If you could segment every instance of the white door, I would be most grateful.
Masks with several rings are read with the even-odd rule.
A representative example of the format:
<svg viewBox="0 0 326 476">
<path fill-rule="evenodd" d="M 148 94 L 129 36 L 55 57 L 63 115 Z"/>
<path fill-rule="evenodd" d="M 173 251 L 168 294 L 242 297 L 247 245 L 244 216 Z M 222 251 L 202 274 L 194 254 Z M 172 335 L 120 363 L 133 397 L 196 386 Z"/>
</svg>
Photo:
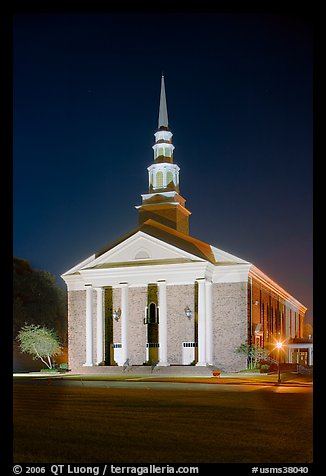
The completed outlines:
<svg viewBox="0 0 326 476">
<path fill-rule="evenodd" d="M 183 342 L 182 362 L 183 365 L 189 365 L 194 361 L 195 357 L 195 343 L 193 342 Z"/>
<path fill-rule="evenodd" d="M 114 352 L 114 360 L 118 365 L 119 366 L 123 366 L 124 364 L 122 356 L 122 345 L 120 344 L 113 344 Z"/>
</svg>

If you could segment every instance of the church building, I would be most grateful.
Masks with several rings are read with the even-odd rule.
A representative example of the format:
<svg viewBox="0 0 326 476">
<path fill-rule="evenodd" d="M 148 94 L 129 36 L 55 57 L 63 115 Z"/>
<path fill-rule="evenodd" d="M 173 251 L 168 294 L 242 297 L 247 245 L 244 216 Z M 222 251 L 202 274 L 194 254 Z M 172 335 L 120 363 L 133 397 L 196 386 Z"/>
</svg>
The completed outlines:
<svg viewBox="0 0 326 476">
<path fill-rule="evenodd" d="M 77 373 L 110 371 L 115 367 L 141 366 L 148 365 L 157 368 L 176 366 L 187 366 L 195 371 L 200 367 L 215 368 L 225 372 L 242 370 L 248 366 L 246 356 L 235 351 L 243 343 L 255 344 L 273 351 L 276 341 L 281 340 L 290 344 L 282 359 L 291 362 L 290 342 L 302 338 L 306 307 L 251 263 L 191 236 L 189 232 L 189 220 L 191 213 L 186 206 L 186 201 L 180 193 L 179 180 L 180 169 L 174 161 L 174 147 L 169 127 L 164 80 L 162 75 L 158 125 L 155 137 L 153 162 L 148 168 L 148 192 L 142 195 L 138 209 L 138 226 L 107 246 L 87 258 L 62 275 L 68 289 L 68 340 L 69 368 Z M 307 360 L 312 358 L 307 349 Z"/>
</svg>

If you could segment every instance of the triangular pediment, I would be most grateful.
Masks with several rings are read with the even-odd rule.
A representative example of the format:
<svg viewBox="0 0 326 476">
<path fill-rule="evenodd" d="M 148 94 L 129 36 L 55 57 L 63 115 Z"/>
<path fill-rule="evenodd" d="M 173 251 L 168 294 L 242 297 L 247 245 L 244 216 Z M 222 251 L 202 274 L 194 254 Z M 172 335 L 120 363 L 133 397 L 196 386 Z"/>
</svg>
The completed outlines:
<svg viewBox="0 0 326 476">
<path fill-rule="evenodd" d="M 205 261 L 201 258 L 160 240 L 139 230 L 135 235 L 133 235 L 93 260 L 89 261 L 80 269 L 87 269 L 114 266 L 138 266 L 156 264 L 165 264 L 190 261 Z"/>
<path fill-rule="evenodd" d="M 171 264 L 191 262 L 209 262 L 216 265 L 248 264 L 248 262 L 231 254 L 210 245 L 188 235 L 183 234 L 151 220 L 148 220 L 139 228 L 130 231 L 130 232 L 80 263 L 62 275 L 63 277 L 68 275 L 79 274 L 80 271 L 93 269 L 138 266 L 147 266 L 164 264 L 166 265 Z"/>
</svg>

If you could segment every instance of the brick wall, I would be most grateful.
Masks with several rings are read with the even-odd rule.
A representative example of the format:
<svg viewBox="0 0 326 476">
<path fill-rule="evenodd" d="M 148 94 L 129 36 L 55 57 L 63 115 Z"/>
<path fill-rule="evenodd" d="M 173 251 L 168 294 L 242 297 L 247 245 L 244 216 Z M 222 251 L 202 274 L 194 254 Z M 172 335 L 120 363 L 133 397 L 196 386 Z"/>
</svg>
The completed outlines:
<svg viewBox="0 0 326 476">
<path fill-rule="evenodd" d="M 85 363 L 86 349 L 85 335 L 86 333 L 85 327 L 86 299 L 86 291 L 82 290 L 83 291 L 69 291 L 68 294 L 68 356 L 69 368 L 73 371 L 75 371 Z"/>
<path fill-rule="evenodd" d="M 236 348 L 241 344 L 245 342 L 247 338 L 247 282 L 243 283 L 216 283 L 212 285 L 213 303 L 213 348 L 214 346 L 213 357 L 215 366 L 223 371 L 237 371 L 246 368 L 246 357 L 235 352 Z"/>
<path fill-rule="evenodd" d="M 182 364 L 182 341 L 194 341 L 194 317 L 189 320 L 185 315 L 184 308 L 188 305 L 193 312 L 194 308 L 194 285 L 190 284 L 190 285 L 166 285 L 167 299 L 167 325 L 168 329 L 167 344 L 168 364 Z"/>
<path fill-rule="evenodd" d="M 129 303 L 128 308 L 128 337 L 129 357 L 132 365 L 142 365 L 146 359 L 146 335 L 147 327 L 144 323 L 144 318 L 145 316 L 144 311 L 147 304 L 147 287 L 130 287 L 128 290 L 128 299 Z"/>
</svg>

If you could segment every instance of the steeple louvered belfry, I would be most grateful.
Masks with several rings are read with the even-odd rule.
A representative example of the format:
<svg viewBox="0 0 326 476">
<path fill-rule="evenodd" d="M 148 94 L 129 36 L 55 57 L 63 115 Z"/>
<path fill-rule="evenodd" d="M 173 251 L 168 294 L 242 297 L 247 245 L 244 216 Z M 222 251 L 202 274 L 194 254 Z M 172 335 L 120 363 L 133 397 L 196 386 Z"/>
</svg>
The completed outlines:
<svg viewBox="0 0 326 476">
<path fill-rule="evenodd" d="M 175 148 L 172 142 L 172 134 L 169 129 L 166 97 L 165 90 L 164 76 L 162 74 L 158 124 L 158 128 L 154 135 L 155 137 L 155 142 L 153 146 L 154 156 L 154 162 L 148 167 L 149 181 L 149 193 L 142 195 L 142 205 L 136 207 L 139 213 L 139 225 L 143 224 L 146 220 L 151 219 L 184 233 L 189 235 L 189 216 L 191 212 L 185 208 L 185 200 L 179 193 L 179 174 L 180 168 L 173 161 L 173 153 Z"/>
</svg>

